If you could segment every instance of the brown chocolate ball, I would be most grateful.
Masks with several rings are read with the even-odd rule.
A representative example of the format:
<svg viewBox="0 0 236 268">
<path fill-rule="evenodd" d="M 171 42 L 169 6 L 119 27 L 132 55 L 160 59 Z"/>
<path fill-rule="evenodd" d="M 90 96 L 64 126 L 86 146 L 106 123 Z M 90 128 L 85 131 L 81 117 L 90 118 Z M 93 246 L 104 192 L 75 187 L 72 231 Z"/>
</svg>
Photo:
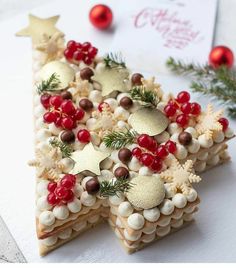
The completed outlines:
<svg viewBox="0 0 236 268">
<path fill-rule="evenodd" d="M 69 144 L 74 142 L 75 140 L 75 133 L 74 135 L 73 131 L 69 130 L 65 130 L 60 133 L 60 138 L 62 142 L 67 143 Z"/>
<path fill-rule="evenodd" d="M 81 99 L 79 102 L 79 105 L 82 109 L 86 111 L 91 111 L 89 110 L 93 109 L 93 104 L 89 99 L 83 98 L 85 99 Z"/>
<path fill-rule="evenodd" d="M 135 86 L 139 85 L 143 85 L 142 84 L 141 78 L 143 78 L 143 75 L 139 73 L 134 73 L 131 78 L 132 85 L 137 85 Z"/>
<path fill-rule="evenodd" d="M 120 178 L 124 179 L 127 179 L 129 176 L 129 171 L 124 167 L 119 167 L 115 170 L 114 174 L 117 179 L 122 179 Z"/>
<path fill-rule="evenodd" d="M 119 160 L 123 163 L 127 163 L 129 160 L 130 162 L 130 160 L 132 156 L 132 152 L 127 148 L 123 148 L 119 150 L 118 155 Z"/>
<path fill-rule="evenodd" d="M 126 96 L 124 97 L 120 100 L 120 104 L 124 109 L 128 109 L 132 107 L 133 103 L 132 99 Z"/>
<path fill-rule="evenodd" d="M 178 137 L 179 142 L 183 145 L 189 145 L 192 141 L 192 135 L 190 133 L 183 131 L 185 132 L 180 133 Z"/>
<path fill-rule="evenodd" d="M 64 99 L 72 99 L 72 94 L 68 91 L 64 91 L 61 93 L 61 97 Z"/>
<path fill-rule="evenodd" d="M 94 74 L 93 70 L 88 67 L 83 68 L 80 72 L 80 76 L 82 80 L 86 80 L 91 81 L 91 78 Z"/>
<path fill-rule="evenodd" d="M 95 194 L 99 191 L 100 187 L 100 184 L 97 178 L 98 177 L 95 177 L 91 179 L 86 182 L 85 186 L 86 190 L 88 193 L 89 194 Z"/>
</svg>

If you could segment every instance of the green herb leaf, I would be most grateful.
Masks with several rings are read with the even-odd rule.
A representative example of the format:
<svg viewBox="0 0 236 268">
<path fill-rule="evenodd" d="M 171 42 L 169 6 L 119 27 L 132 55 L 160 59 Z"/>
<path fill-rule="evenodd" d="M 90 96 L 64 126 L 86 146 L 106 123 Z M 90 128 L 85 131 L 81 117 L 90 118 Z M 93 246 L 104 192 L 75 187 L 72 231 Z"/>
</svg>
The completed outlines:
<svg viewBox="0 0 236 268">
<path fill-rule="evenodd" d="M 53 73 L 49 78 L 48 80 L 44 80 L 39 84 L 37 86 L 37 91 L 39 95 L 43 94 L 44 92 L 51 91 L 56 91 L 56 90 L 58 87 L 60 83 L 60 81 L 58 75 L 55 73 Z"/>
<path fill-rule="evenodd" d="M 72 152 L 73 152 L 72 148 L 66 144 L 61 141 L 60 141 L 55 138 L 51 138 L 49 142 L 51 146 L 55 148 L 59 148 L 62 153 L 63 158 L 66 157 L 70 157 Z"/>
<path fill-rule="evenodd" d="M 120 178 L 122 179 L 116 180 L 106 181 L 102 181 L 100 184 L 100 196 L 107 197 L 117 195 L 120 193 L 128 192 L 131 188 L 133 185 L 129 180 Z"/>
</svg>

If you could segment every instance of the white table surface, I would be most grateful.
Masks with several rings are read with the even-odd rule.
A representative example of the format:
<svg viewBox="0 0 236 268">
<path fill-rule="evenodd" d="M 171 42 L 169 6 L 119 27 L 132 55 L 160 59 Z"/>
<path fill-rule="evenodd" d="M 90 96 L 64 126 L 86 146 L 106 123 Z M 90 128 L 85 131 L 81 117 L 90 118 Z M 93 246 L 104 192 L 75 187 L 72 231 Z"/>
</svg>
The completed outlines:
<svg viewBox="0 0 236 268">
<path fill-rule="evenodd" d="M 0 99 L 1 129 L 0 133 L 1 149 L 0 213 L 28 262 L 232 262 L 236 261 L 236 234 L 235 230 L 236 214 L 236 179 L 235 150 L 236 140 L 230 142 L 230 152 L 232 156 L 232 162 L 204 173 L 202 182 L 196 187 L 201 197 L 200 211 L 196 214 L 196 223 L 176 233 L 171 235 L 139 252 L 132 255 L 127 255 L 119 244 L 115 236 L 106 224 L 101 225 L 94 229 L 82 235 L 78 238 L 43 258 L 38 256 L 34 222 L 34 170 L 27 166 L 27 161 L 33 157 L 32 105 L 31 84 L 31 49 L 29 39 L 16 39 L 13 34 L 27 24 L 26 13 L 23 9 L 6 11 L 8 19 L 2 19 L 6 16 L 1 13 L 3 9 L 1 3 L 6 4 L 11 1 L 0 1 L 0 31 L 1 35 L 0 56 L 0 70 L 1 76 Z M 95 38 L 98 46 L 102 52 L 107 50 L 112 39 L 112 33 L 99 33 L 90 28 L 86 29 L 76 28 L 71 29 L 73 14 L 79 13 L 82 26 L 87 17 L 81 14 L 86 3 L 91 7 L 96 1 L 83 1 L 80 10 L 70 9 L 62 9 L 61 1 L 51 1 L 48 6 L 37 8 L 33 14 L 49 16 L 60 13 L 62 17 L 59 23 L 60 28 L 67 33 L 68 39 L 74 36 L 79 36 L 82 40 Z M 218 18 L 216 43 L 221 43 L 236 49 L 236 44 L 233 36 L 233 26 L 232 15 L 235 11 L 236 3 L 228 0 L 220 1 L 220 14 Z M 159 81 L 163 86 L 164 90 L 173 92 L 188 88 L 188 80 L 179 77 L 163 75 L 158 75 Z M 194 95 L 193 98 L 200 102 L 204 107 L 210 98 Z M 113 7 L 115 1 L 102 1 L 108 4 Z M 236 121 L 230 121 L 231 126 L 236 130 Z M 25 4 L 25 9 L 32 6 Z M 17 12 L 22 14 L 16 16 Z"/>
</svg>

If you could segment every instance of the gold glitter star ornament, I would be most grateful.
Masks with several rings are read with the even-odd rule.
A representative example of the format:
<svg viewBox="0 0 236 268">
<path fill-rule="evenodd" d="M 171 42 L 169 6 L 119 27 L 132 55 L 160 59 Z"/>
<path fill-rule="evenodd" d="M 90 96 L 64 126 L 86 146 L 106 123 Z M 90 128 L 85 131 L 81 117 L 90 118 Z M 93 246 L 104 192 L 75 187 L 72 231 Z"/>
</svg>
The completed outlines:
<svg viewBox="0 0 236 268">
<path fill-rule="evenodd" d="M 75 175 L 85 171 L 88 171 L 96 175 L 100 175 L 101 174 L 100 167 L 100 163 L 105 159 L 111 155 L 108 153 L 99 151 L 95 149 L 92 143 L 88 143 L 83 149 L 84 150 L 79 150 L 73 153 L 72 152 L 71 158 L 75 163 L 71 173 Z"/>
<path fill-rule="evenodd" d="M 37 17 L 33 15 L 29 14 L 29 25 L 25 28 L 16 33 L 16 36 L 26 36 L 31 37 L 32 41 L 33 44 L 36 45 L 40 43 L 41 43 L 42 39 L 45 34 L 49 36 L 51 36 L 56 32 L 61 32 L 55 26 L 59 18 L 59 16 L 55 16 L 44 19 Z"/>
</svg>

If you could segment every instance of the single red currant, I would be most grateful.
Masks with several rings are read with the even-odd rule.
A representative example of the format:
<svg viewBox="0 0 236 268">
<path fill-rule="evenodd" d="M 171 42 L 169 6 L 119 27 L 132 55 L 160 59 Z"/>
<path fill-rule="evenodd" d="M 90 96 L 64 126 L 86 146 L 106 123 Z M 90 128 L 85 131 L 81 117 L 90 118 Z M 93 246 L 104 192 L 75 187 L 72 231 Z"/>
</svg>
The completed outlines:
<svg viewBox="0 0 236 268">
<path fill-rule="evenodd" d="M 180 125 L 182 127 L 188 126 L 187 125 L 189 121 L 189 116 L 184 114 L 181 114 L 177 116 L 176 119 L 176 123 Z"/>
<path fill-rule="evenodd" d="M 176 107 L 175 106 L 171 104 L 167 104 L 164 108 L 164 111 L 167 116 L 167 117 L 171 117 L 175 115 L 176 111 Z"/>
<path fill-rule="evenodd" d="M 75 112 L 74 117 L 75 120 L 79 120 L 83 119 L 83 118 L 85 114 L 84 110 L 80 108 L 77 108 Z"/>
<path fill-rule="evenodd" d="M 172 105 L 177 109 L 175 110 L 179 109 L 179 106 L 175 99 L 170 99 L 168 102 L 169 105 Z"/>
<path fill-rule="evenodd" d="M 87 50 L 91 47 L 91 43 L 89 42 L 84 42 L 82 45 L 82 50 L 85 51 L 89 51 Z"/>
<path fill-rule="evenodd" d="M 61 107 L 62 110 L 65 114 L 70 115 L 74 115 L 76 111 L 75 107 L 74 106 L 72 101 L 70 100 L 63 100 L 63 101 L 60 107 Z"/>
<path fill-rule="evenodd" d="M 58 198 L 54 193 L 49 193 L 47 197 L 47 200 L 50 205 L 54 206 L 58 204 L 60 200 Z"/>
<path fill-rule="evenodd" d="M 148 148 L 152 143 L 152 139 L 149 135 L 145 134 L 141 134 L 138 138 L 137 141 L 139 145 L 140 146 L 146 148 Z"/>
<path fill-rule="evenodd" d="M 83 61 L 84 61 L 85 64 L 90 65 L 92 63 L 92 59 L 90 57 L 86 56 Z"/>
<path fill-rule="evenodd" d="M 66 48 L 64 51 L 64 55 L 67 60 L 72 60 L 74 52 L 75 51 L 68 49 L 70 48 Z"/>
<path fill-rule="evenodd" d="M 70 40 L 69 42 L 68 40 L 67 47 L 70 51 L 75 51 L 77 49 L 77 45 L 76 41 L 73 40 Z"/>
<path fill-rule="evenodd" d="M 190 114 L 192 110 L 192 106 L 191 103 L 187 102 L 181 105 L 181 111 L 185 114 Z"/>
<path fill-rule="evenodd" d="M 132 151 L 132 155 L 139 159 L 142 153 L 142 151 L 139 147 L 135 147 Z"/>
<path fill-rule="evenodd" d="M 55 195 L 60 199 L 64 199 L 66 197 L 68 189 L 67 191 L 67 188 L 60 186 L 58 186 L 55 190 Z"/>
<path fill-rule="evenodd" d="M 49 124 L 55 122 L 57 118 L 56 117 L 54 113 L 52 112 L 46 112 L 43 116 L 44 122 Z"/>
<path fill-rule="evenodd" d="M 60 127 L 62 126 L 62 119 L 63 118 L 60 117 L 56 118 L 55 123 L 54 121 L 55 126 L 59 128 Z"/>
<path fill-rule="evenodd" d="M 155 152 L 156 156 L 158 156 L 160 158 L 164 158 L 168 155 L 168 151 L 166 149 L 164 145 L 159 145 L 161 146 L 158 146 Z"/>
<path fill-rule="evenodd" d="M 194 102 L 192 103 L 191 104 L 191 113 L 192 115 L 196 115 L 196 116 L 200 114 L 201 112 L 201 107 L 198 103 Z"/>
<path fill-rule="evenodd" d="M 154 160 L 154 156 L 148 153 L 142 153 L 140 159 L 141 163 L 146 166 L 148 166 L 152 165 L 152 164 Z"/>
<path fill-rule="evenodd" d="M 51 95 L 46 93 L 46 94 L 41 95 L 40 97 L 40 101 L 44 108 L 47 109 L 50 107 L 50 101 Z"/>
<path fill-rule="evenodd" d="M 55 182 L 49 182 L 47 188 L 49 192 L 54 192 L 55 188 L 56 190 L 57 184 L 56 182 Z"/>
<path fill-rule="evenodd" d="M 57 109 L 58 108 L 61 106 L 63 100 L 61 96 L 62 95 L 53 95 L 55 96 L 51 96 L 50 100 L 50 104 L 55 108 Z"/>
<path fill-rule="evenodd" d="M 162 168 L 163 164 L 162 165 L 162 160 L 156 157 L 150 167 L 154 172 L 160 172 Z"/>
<path fill-rule="evenodd" d="M 98 109 L 101 113 L 105 107 L 108 108 L 110 107 L 108 103 L 104 102 L 102 102 L 98 105 Z"/>
<path fill-rule="evenodd" d="M 64 202 L 67 203 L 72 202 L 74 198 L 74 192 L 73 194 L 72 190 L 67 190 L 67 194 L 66 195 L 63 199 Z"/>
<path fill-rule="evenodd" d="M 66 129 L 70 130 L 74 128 L 74 122 L 72 118 L 68 116 L 67 116 L 63 118 L 62 117 L 61 123 L 62 127 Z"/>
<path fill-rule="evenodd" d="M 221 118 L 217 121 L 222 125 L 223 131 L 226 131 L 229 125 L 229 121 L 225 118 Z"/>
<path fill-rule="evenodd" d="M 166 142 L 165 145 L 165 146 L 169 153 L 170 153 L 174 154 L 176 151 L 177 150 L 176 143 L 170 140 Z"/>
<path fill-rule="evenodd" d="M 97 55 L 98 49 L 94 47 L 90 47 L 88 50 L 88 54 L 90 58 L 91 56 L 93 58 Z"/>
<path fill-rule="evenodd" d="M 88 143 L 90 141 L 91 137 L 89 131 L 85 129 L 82 129 L 78 131 L 77 136 L 78 140 L 83 143 Z"/>
<path fill-rule="evenodd" d="M 182 92 L 178 93 L 177 97 L 177 101 L 180 103 L 185 103 L 189 101 L 190 99 L 190 94 L 186 91 L 180 91 Z"/>
<path fill-rule="evenodd" d="M 76 178 L 74 175 L 70 174 L 67 174 L 61 179 L 60 184 L 60 185 L 67 188 L 67 189 L 71 189 L 75 184 L 76 180 Z"/>
<path fill-rule="evenodd" d="M 82 48 L 82 44 L 78 42 L 76 42 L 76 49 L 81 50 Z"/>
<path fill-rule="evenodd" d="M 79 51 L 75 51 L 73 55 L 74 60 L 79 61 L 83 60 L 84 58 L 84 53 L 83 52 L 78 50 Z"/>
<path fill-rule="evenodd" d="M 155 139 L 154 138 L 150 138 L 150 144 L 147 148 L 149 151 L 154 152 L 155 152 L 156 149 L 158 145 Z"/>
</svg>

